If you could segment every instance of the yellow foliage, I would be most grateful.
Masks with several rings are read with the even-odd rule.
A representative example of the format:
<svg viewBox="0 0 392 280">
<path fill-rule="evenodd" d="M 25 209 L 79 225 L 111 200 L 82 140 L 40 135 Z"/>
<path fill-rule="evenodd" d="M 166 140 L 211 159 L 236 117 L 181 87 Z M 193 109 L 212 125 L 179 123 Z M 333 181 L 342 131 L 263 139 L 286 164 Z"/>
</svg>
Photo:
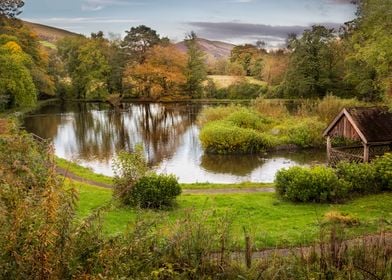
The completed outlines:
<svg viewBox="0 0 392 280">
<path fill-rule="evenodd" d="M 23 53 L 23 51 L 20 45 L 17 43 L 13 41 L 9 41 L 11 42 L 7 42 L 4 46 L 6 48 L 13 54 L 19 54 Z"/>
<path fill-rule="evenodd" d="M 157 45 L 147 52 L 147 58 L 143 64 L 129 65 L 124 72 L 124 76 L 125 83 L 136 88 L 138 92 L 148 97 L 158 98 L 162 96 L 177 94 L 181 91 L 181 86 L 186 82 L 186 78 L 184 74 L 186 63 L 186 55 L 177 50 L 175 46 L 171 45 L 167 46 L 163 46 Z"/>
</svg>

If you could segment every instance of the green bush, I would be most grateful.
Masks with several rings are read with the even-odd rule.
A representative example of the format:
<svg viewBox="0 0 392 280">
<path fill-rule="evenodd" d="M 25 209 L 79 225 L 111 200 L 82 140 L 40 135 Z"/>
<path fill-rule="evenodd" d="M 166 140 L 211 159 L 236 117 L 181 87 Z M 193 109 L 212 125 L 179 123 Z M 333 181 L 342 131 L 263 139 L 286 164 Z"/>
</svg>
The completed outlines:
<svg viewBox="0 0 392 280">
<path fill-rule="evenodd" d="M 347 196 L 348 186 L 344 181 L 339 179 L 332 168 L 320 166 L 310 168 L 294 167 L 287 170 L 284 169 L 279 171 L 276 176 L 276 187 L 278 195 L 287 200 L 299 202 L 339 202 Z"/>
<path fill-rule="evenodd" d="M 200 133 L 200 139 L 203 147 L 208 153 L 225 154 L 243 154 L 256 153 L 272 146 L 271 139 L 260 133 L 259 133 L 252 129 L 238 127 L 224 121 L 218 121 L 216 122 L 212 122 L 204 126 Z"/>
<path fill-rule="evenodd" d="M 142 208 L 161 208 L 167 206 L 171 206 L 176 197 L 181 194 L 181 188 L 176 177 L 173 175 L 161 175 L 153 174 L 146 176 L 142 177 L 135 185 L 132 191 L 131 196 L 132 205 L 141 207 Z"/>
<path fill-rule="evenodd" d="M 325 128 L 325 124 L 320 122 L 313 118 L 304 118 L 299 121 L 297 120 L 294 124 L 289 127 L 288 132 L 288 137 L 291 143 L 303 148 L 320 146 L 324 144 L 324 139 L 323 139 L 321 131 Z"/>
<path fill-rule="evenodd" d="M 388 153 L 383 156 L 376 159 L 373 162 L 374 168 L 375 166 L 376 174 L 377 178 L 379 178 L 381 186 L 383 190 L 392 190 L 392 153 Z"/>
<path fill-rule="evenodd" d="M 280 140 L 280 144 L 293 144 L 301 148 L 318 147 L 324 146 L 324 139 L 322 135 L 322 132 L 326 125 L 315 118 L 286 117 L 280 124 L 275 126 L 271 129 L 271 133 L 276 135 Z"/>
<path fill-rule="evenodd" d="M 363 194 L 376 193 L 380 191 L 380 185 L 378 177 L 375 166 L 373 164 L 363 163 L 356 163 L 340 162 L 336 167 L 336 173 L 339 178 L 345 181 L 349 184 L 350 191 L 359 194 Z"/>
<path fill-rule="evenodd" d="M 248 109 L 243 108 L 229 115 L 226 119 L 227 121 L 232 123 L 236 126 L 242 128 L 246 128 L 258 130 L 262 130 L 267 125 L 271 123 L 271 120 L 268 119 L 263 117 L 256 112 L 252 111 Z"/>
</svg>

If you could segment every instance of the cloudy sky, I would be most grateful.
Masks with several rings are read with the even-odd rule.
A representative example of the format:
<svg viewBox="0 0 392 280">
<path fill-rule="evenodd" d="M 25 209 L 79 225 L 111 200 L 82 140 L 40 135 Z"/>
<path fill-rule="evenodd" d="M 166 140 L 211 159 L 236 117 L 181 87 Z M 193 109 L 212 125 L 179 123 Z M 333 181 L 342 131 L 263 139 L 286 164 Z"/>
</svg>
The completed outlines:
<svg viewBox="0 0 392 280">
<path fill-rule="evenodd" d="M 354 18 L 355 6 L 350 4 L 350 0 L 26 0 L 22 18 L 26 20 L 53 26 L 88 35 L 92 32 L 100 30 L 117 34 L 122 34 L 132 26 L 143 24 L 150 26 L 163 36 L 167 36 L 175 41 L 182 40 L 187 32 L 193 30 L 201 37 L 235 43 L 253 43 L 259 40 L 264 40 L 271 46 L 282 44 L 289 33 L 300 33 L 306 28 L 314 24 L 324 24 L 331 27 L 335 27 Z"/>
</svg>

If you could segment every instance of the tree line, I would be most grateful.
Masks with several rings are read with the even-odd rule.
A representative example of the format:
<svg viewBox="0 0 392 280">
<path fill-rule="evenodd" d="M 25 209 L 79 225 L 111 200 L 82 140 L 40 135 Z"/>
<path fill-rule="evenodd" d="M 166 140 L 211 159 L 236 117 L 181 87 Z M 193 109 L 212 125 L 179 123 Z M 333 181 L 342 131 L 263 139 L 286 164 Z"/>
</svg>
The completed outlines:
<svg viewBox="0 0 392 280">
<path fill-rule="evenodd" d="M 152 100 L 168 98 L 174 100 L 185 98 L 252 98 L 261 95 L 274 98 L 321 98 L 327 95 L 334 95 L 346 98 L 354 97 L 367 101 L 380 101 L 392 95 L 392 50 L 390 46 L 392 42 L 392 17 L 389 12 L 392 8 L 392 0 L 359 0 L 356 20 L 344 24 L 338 31 L 317 25 L 304 32 L 301 36 L 289 35 L 286 48 L 267 51 L 265 43 L 259 41 L 255 45 L 247 44 L 234 47 L 229 58 L 210 62 L 199 46 L 197 35 L 193 32 L 186 36 L 185 43 L 188 52 L 181 52 L 167 37 L 162 37 L 154 30 L 144 25 L 130 28 L 123 39 L 113 36 L 106 38 L 102 32 L 93 33 L 88 37 L 82 35 L 69 37 L 59 40 L 53 48 L 44 47 L 35 34 L 16 18 L 20 13 L 24 2 L 20 0 L 7 0 L 0 3 L 0 110 L 15 107 L 35 106 L 36 100 L 57 96 L 68 99 L 96 99 L 103 100 L 112 95 L 147 99 Z M 207 79 L 209 75 L 229 75 L 239 77 L 250 77 L 267 83 L 267 88 L 249 84 L 248 80 L 241 80 L 227 89 L 219 90 L 213 80 Z"/>
</svg>

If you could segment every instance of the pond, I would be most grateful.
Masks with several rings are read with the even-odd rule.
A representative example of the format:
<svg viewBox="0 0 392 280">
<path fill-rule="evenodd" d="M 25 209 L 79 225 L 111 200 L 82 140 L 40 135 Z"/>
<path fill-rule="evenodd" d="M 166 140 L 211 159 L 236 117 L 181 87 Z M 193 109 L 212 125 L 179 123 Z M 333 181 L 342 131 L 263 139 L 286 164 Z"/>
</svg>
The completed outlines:
<svg viewBox="0 0 392 280">
<path fill-rule="evenodd" d="M 26 130 L 39 136 L 53 141 L 56 155 L 89 168 L 96 172 L 111 176 L 113 172 L 111 166 L 116 153 L 121 150 L 132 151 L 136 144 L 142 143 L 151 167 L 160 173 L 171 173 L 176 175 L 182 183 L 208 182 L 213 183 L 232 183 L 248 181 L 255 182 L 272 182 L 276 173 L 279 169 L 297 165 L 308 165 L 326 162 L 326 151 L 314 150 L 287 152 L 274 152 L 261 155 L 237 155 L 229 156 L 205 154 L 198 139 L 199 131 L 196 121 L 198 115 L 205 106 L 213 106 L 190 103 L 124 103 L 121 110 L 114 110 L 105 103 L 58 103 L 45 106 L 26 116 L 23 122 Z"/>
</svg>

